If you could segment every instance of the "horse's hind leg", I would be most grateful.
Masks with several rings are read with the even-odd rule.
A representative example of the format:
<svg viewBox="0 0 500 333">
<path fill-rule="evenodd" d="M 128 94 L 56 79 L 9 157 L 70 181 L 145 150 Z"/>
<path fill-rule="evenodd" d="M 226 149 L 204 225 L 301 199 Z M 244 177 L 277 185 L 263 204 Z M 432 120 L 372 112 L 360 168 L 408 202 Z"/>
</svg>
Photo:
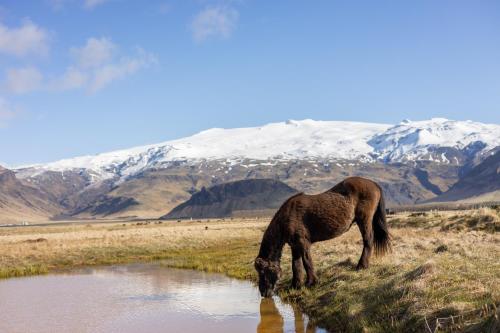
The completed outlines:
<svg viewBox="0 0 500 333">
<path fill-rule="evenodd" d="M 306 242 L 308 243 L 302 244 L 303 251 L 302 252 L 302 258 L 303 262 L 306 272 L 307 275 L 306 286 L 310 286 L 314 285 L 317 281 L 317 278 L 314 271 L 313 263 L 312 258 L 310 252 L 310 243 Z"/>
<path fill-rule="evenodd" d="M 300 247 L 296 246 L 292 246 L 292 273 L 293 271 L 292 286 L 294 288 L 299 288 L 301 287 L 303 282 L 302 277 L 302 255 Z"/>
<path fill-rule="evenodd" d="M 362 236 L 363 240 L 363 250 L 359 261 L 356 269 L 364 269 L 369 267 L 369 261 L 372 253 L 373 245 L 373 233 L 371 219 L 364 217 L 364 218 L 356 220 Z"/>
</svg>

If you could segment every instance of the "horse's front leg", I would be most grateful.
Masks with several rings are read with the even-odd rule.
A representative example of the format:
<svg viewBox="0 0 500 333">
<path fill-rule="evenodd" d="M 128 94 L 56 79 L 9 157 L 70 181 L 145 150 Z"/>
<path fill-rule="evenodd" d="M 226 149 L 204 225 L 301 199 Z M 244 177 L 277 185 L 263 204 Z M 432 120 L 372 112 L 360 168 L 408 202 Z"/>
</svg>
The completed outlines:
<svg viewBox="0 0 500 333">
<path fill-rule="evenodd" d="M 306 272 L 307 275 L 306 286 L 311 286 L 315 284 L 316 284 L 317 280 L 316 273 L 315 275 L 312 258 L 310 252 L 310 243 L 307 243 L 303 245 L 302 258 L 303 262 Z"/>
<path fill-rule="evenodd" d="M 303 283 L 302 270 L 302 255 L 300 247 L 294 246 L 292 246 L 292 270 L 293 274 L 292 283 L 292 288 L 301 288 Z"/>
</svg>

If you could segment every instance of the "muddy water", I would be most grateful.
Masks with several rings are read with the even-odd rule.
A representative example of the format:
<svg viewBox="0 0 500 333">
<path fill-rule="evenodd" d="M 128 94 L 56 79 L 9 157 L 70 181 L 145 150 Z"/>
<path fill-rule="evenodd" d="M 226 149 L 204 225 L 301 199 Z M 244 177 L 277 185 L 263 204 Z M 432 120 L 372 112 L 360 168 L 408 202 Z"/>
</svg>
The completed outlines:
<svg viewBox="0 0 500 333">
<path fill-rule="evenodd" d="M 88 269 L 66 274 L 61 274 L 0 280 L 0 332 L 143 332 L 181 332 L 185 333 L 194 332 L 325 332 L 309 324 L 307 318 L 297 309 L 282 303 L 277 299 L 261 299 L 257 290 L 251 283 L 232 279 L 219 275 L 186 270 L 180 270 L 165 268 L 158 265 L 137 265 L 115 266 Z"/>
</svg>

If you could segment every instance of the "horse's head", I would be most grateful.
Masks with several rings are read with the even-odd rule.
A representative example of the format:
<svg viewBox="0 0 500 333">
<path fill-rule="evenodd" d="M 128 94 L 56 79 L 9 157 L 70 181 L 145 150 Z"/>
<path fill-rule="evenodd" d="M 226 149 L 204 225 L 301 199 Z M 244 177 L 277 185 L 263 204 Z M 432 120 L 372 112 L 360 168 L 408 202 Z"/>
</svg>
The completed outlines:
<svg viewBox="0 0 500 333">
<path fill-rule="evenodd" d="M 279 261 L 274 262 L 269 260 L 258 257 L 255 261 L 254 265 L 259 277 L 259 290 L 262 297 L 271 297 L 273 293 L 276 284 L 279 279 L 281 272 Z"/>
</svg>

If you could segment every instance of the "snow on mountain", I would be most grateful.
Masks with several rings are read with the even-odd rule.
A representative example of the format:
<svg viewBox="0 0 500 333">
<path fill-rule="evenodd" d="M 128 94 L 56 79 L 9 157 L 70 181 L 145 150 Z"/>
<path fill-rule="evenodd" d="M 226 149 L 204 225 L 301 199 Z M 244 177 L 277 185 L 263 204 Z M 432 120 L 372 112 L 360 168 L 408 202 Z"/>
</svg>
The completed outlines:
<svg viewBox="0 0 500 333">
<path fill-rule="evenodd" d="M 350 122 L 305 120 L 299 121 L 289 120 L 281 123 L 273 123 L 259 127 L 227 129 L 215 128 L 203 131 L 190 137 L 165 142 L 158 144 L 144 146 L 95 155 L 78 157 L 40 165 L 29 166 L 27 172 L 21 172 L 21 176 L 31 175 L 45 171 L 63 171 L 75 169 L 87 169 L 93 171 L 101 179 L 113 178 L 115 175 L 124 176 L 132 175 L 148 167 L 158 167 L 167 162 L 189 160 L 198 160 L 205 159 L 210 160 L 223 159 L 236 160 L 245 158 L 258 160 L 277 159 L 299 159 L 323 157 L 354 159 L 373 150 L 366 142 L 375 134 L 388 129 L 391 125 Z"/>
<path fill-rule="evenodd" d="M 434 118 L 430 120 L 420 121 L 413 121 L 406 120 L 373 137 L 368 143 L 374 148 L 374 152 L 387 161 L 396 161 L 426 159 L 432 159 L 431 151 L 435 148 L 442 147 L 447 147 L 462 150 L 478 142 L 484 144 L 483 151 L 488 151 L 500 145 L 500 125 L 486 124 L 469 121 L 455 121 L 442 118 Z M 439 160 L 446 162 L 446 156 L 442 155 Z"/>
<path fill-rule="evenodd" d="M 338 159 L 372 161 L 376 158 L 388 161 L 394 161 L 422 159 L 432 149 L 438 147 L 450 147 L 462 150 L 474 142 L 482 142 L 483 152 L 500 145 L 500 125 L 486 124 L 468 121 L 458 121 L 437 118 L 426 121 L 405 121 L 395 126 L 384 124 L 353 122 L 304 120 L 300 121 L 291 120 L 279 123 L 273 123 L 258 127 L 227 129 L 215 128 L 203 131 L 192 136 L 162 143 L 95 155 L 78 157 L 45 164 L 17 169 L 21 177 L 31 176 L 47 171 L 64 171 L 84 168 L 95 180 L 109 179 L 117 176 L 123 178 L 153 167 L 159 167 L 174 161 L 225 160 L 235 163 L 241 159 L 266 160 L 321 159 Z"/>
</svg>

